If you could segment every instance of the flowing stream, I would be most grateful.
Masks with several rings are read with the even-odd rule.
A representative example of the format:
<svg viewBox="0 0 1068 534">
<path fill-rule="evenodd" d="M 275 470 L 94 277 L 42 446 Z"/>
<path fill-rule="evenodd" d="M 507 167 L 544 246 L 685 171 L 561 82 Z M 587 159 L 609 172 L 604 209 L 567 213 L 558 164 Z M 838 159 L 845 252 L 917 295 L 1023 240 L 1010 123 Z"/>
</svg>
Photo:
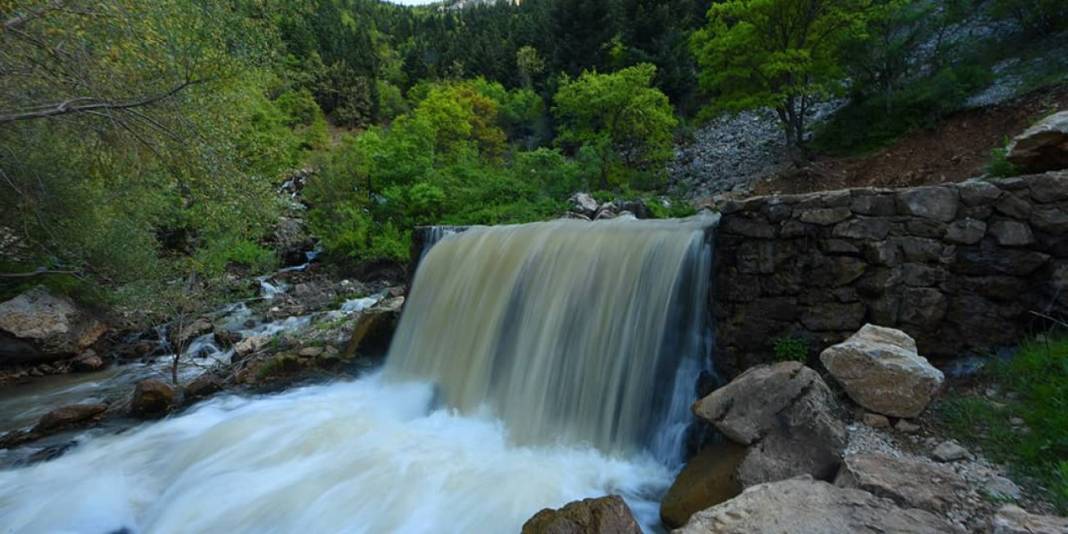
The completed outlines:
<svg viewBox="0 0 1068 534">
<path fill-rule="evenodd" d="M 384 370 L 355 380 L 305 387 L 270 396 L 222 396 L 175 416 L 115 435 L 94 435 L 57 460 L 0 472 L 0 525 L 10 532 L 463 532 L 515 532 L 536 511 L 586 497 L 621 494 L 648 530 L 658 528 L 658 500 L 679 466 L 697 375 L 706 368 L 709 342 L 705 320 L 711 250 L 705 235 L 712 219 L 680 221 L 553 222 L 469 230 L 444 237 L 424 255 Z M 350 304 L 357 311 L 369 302 Z"/>
</svg>

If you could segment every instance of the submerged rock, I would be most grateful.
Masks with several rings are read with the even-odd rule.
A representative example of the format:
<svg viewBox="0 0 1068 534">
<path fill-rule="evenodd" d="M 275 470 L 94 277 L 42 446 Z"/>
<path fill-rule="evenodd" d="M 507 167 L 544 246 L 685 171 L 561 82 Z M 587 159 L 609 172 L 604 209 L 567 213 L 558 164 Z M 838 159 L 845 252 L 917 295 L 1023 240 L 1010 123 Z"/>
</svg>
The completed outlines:
<svg viewBox="0 0 1068 534">
<path fill-rule="evenodd" d="M 98 341 L 107 330 L 107 326 L 76 305 L 68 298 L 53 295 L 43 288 L 34 288 L 0 304 L 0 363 L 7 364 L 36 363 L 53 361 L 81 353 Z"/>
<path fill-rule="evenodd" d="M 621 497 L 613 495 L 594 499 L 588 499 L 572 502 L 559 509 L 543 509 L 528 520 L 522 527 L 522 534 L 641 534 L 641 529 L 627 506 Z"/>
<path fill-rule="evenodd" d="M 225 385 L 222 379 L 210 373 L 205 373 L 192 380 L 183 388 L 186 400 L 188 401 L 201 399 L 209 396 L 221 390 Z"/>
<path fill-rule="evenodd" d="M 900 508 L 891 501 L 861 490 L 838 487 L 806 476 L 764 484 L 749 488 L 740 495 L 726 502 L 695 514 L 683 528 L 673 531 L 678 534 L 740 534 L 763 533 L 835 533 L 882 534 L 887 532 L 904 533 L 937 533 L 956 532 L 951 526 L 938 517 L 924 510 Z"/>
<path fill-rule="evenodd" d="M 831 479 L 838 469 L 847 440 L 846 424 L 839 418 L 839 409 L 831 392 L 818 373 L 798 362 L 785 362 L 777 364 L 753 367 L 728 384 L 695 403 L 694 410 L 696 415 L 710 422 L 730 439 L 749 448 L 745 458 L 738 469 L 738 480 L 746 487 L 756 484 L 807 474 L 822 479 Z"/>
<path fill-rule="evenodd" d="M 660 516 L 664 524 L 670 528 L 676 528 L 685 524 L 694 513 L 728 500 L 738 495 L 742 490 L 742 486 L 737 477 L 737 469 L 746 455 L 746 448 L 731 442 L 725 442 L 707 447 L 691 459 L 679 474 L 661 501 Z"/>
<path fill-rule="evenodd" d="M 820 360 L 834 378 L 841 383 L 849 397 L 863 407 L 871 411 L 893 417 L 911 418 L 921 414 L 944 381 L 944 374 L 918 354 L 915 341 L 902 331 L 868 324 L 843 342 L 825 349 L 820 356 Z"/>
<path fill-rule="evenodd" d="M 141 417 L 157 417 L 165 414 L 176 404 L 176 392 L 173 386 L 160 380 L 154 379 L 147 379 L 138 383 L 135 388 L 130 407 L 132 414 Z"/>
<path fill-rule="evenodd" d="M 1007 159 L 1021 171 L 1027 173 L 1034 173 L 1050 171 L 1068 168 L 1068 111 L 1061 111 L 1045 118 L 1013 139 L 1007 150 Z"/>
<path fill-rule="evenodd" d="M 65 428 L 88 423 L 97 420 L 102 417 L 108 406 L 102 403 L 93 403 L 89 404 L 77 404 L 65 406 L 55 409 L 42 416 L 31 432 L 38 434 L 49 434 Z"/>
</svg>

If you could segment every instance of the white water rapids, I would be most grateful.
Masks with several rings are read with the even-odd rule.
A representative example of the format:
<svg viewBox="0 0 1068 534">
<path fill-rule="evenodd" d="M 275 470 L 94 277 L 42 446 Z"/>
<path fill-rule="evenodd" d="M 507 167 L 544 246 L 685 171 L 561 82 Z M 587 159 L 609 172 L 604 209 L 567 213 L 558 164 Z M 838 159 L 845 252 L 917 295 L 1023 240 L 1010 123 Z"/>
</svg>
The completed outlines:
<svg viewBox="0 0 1068 534">
<path fill-rule="evenodd" d="M 514 533 L 537 511 L 587 497 L 621 494 L 647 530 L 658 529 L 658 501 L 674 475 L 697 373 L 701 371 L 707 343 L 702 327 L 710 251 L 704 237 L 708 221 L 642 223 L 622 222 L 548 223 L 538 227 L 480 230 L 443 239 L 452 247 L 423 260 L 440 262 L 417 281 L 409 304 L 424 307 L 412 317 L 407 309 L 398 335 L 405 358 L 387 365 L 387 372 L 265 396 L 216 398 L 178 415 L 115 435 L 91 437 L 66 454 L 51 461 L 0 472 L 0 530 L 7 532 L 309 532 Z M 429 284 L 429 280 L 470 286 L 466 297 Z M 576 277 L 554 286 L 551 275 Z M 576 233 L 577 224 L 593 235 L 590 241 Z M 430 309 L 461 304 L 465 309 Z"/>
<path fill-rule="evenodd" d="M 427 383 L 384 384 L 374 376 L 350 382 L 304 388 L 278 395 L 252 399 L 232 397 L 213 400 L 184 415 L 146 425 L 122 435 L 99 438 L 51 462 L 0 474 L 0 525 L 14 532 L 113 532 L 124 527 L 133 532 L 458 532 L 517 532 L 524 521 L 544 506 L 556 507 L 575 499 L 618 493 L 648 522 L 655 522 L 657 494 L 671 481 L 669 469 L 649 458 L 612 459 L 591 448 L 524 448 L 510 445 L 500 421 L 481 415 L 460 416 L 447 409 L 431 409 L 432 389 Z"/>
</svg>

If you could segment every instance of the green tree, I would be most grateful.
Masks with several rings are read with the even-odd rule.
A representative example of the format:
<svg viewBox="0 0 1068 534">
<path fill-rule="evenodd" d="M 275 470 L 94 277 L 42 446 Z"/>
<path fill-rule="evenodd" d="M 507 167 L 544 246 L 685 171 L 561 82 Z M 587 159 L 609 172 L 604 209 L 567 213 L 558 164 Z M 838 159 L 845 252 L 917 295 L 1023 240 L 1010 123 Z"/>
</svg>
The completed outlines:
<svg viewBox="0 0 1068 534">
<path fill-rule="evenodd" d="M 807 116 L 813 104 L 842 90 L 845 72 L 843 58 L 846 46 L 864 32 L 870 0 L 730 0 L 712 5 L 708 12 L 708 25 L 692 34 L 691 46 L 700 67 L 699 83 L 714 99 L 710 111 L 735 111 L 767 107 L 775 110 L 790 146 L 803 148 L 807 126 Z"/>
<path fill-rule="evenodd" d="M 535 48 L 529 45 L 518 48 L 516 55 L 516 62 L 519 73 L 521 85 L 528 89 L 533 88 L 533 80 L 545 70 L 545 63 Z"/>
<path fill-rule="evenodd" d="M 673 131 L 677 124 L 673 110 L 666 96 L 651 85 L 657 69 L 647 63 L 606 74 L 586 71 L 575 80 L 565 78 L 554 98 L 553 112 L 559 123 L 559 143 L 574 151 L 584 148 L 595 150 L 600 161 L 598 172 L 599 186 L 604 190 L 613 182 L 617 185 L 629 185 L 641 187 L 657 186 L 665 173 L 665 165 L 672 155 Z"/>
<path fill-rule="evenodd" d="M 123 0 L 102 3 L 71 0 L 62 2 L 0 2 L 0 72 L 20 74 L 0 78 L 0 227 L 15 234 L 24 252 L 18 257 L 8 257 L 0 271 L 64 271 L 88 285 L 109 287 L 117 295 L 138 293 L 134 287 L 160 286 L 165 279 L 195 270 L 208 275 L 218 274 L 227 261 L 244 258 L 262 268 L 269 259 L 256 244 L 278 214 L 272 183 L 302 156 L 301 139 L 293 130 L 315 122 L 315 111 L 295 96 L 272 100 L 268 88 L 278 85 L 272 73 L 276 36 L 252 4 L 239 0 L 223 3 L 197 3 L 174 0 Z M 160 295 L 158 291 L 145 290 L 140 296 Z M 151 298 L 139 304 L 151 308 Z"/>
</svg>

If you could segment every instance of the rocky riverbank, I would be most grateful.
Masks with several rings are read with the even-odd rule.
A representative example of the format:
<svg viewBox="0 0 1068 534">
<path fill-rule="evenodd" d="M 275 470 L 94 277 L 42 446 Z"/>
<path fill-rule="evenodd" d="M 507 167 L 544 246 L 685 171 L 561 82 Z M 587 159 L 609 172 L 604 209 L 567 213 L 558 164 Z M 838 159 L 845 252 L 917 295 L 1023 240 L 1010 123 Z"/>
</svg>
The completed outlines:
<svg viewBox="0 0 1068 534">
<path fill-rule="evenodd" d="M 915 342 L 901 331 L 868 325 L 847 341 L 825 349 L 820 358 L 824 375 L 796 361 L 755 366 L 694 404 L 694 413 L 717 430 L 723 439 L 707 444 L 683 469 L 661 503 L 662 522 L 677 533 L 822 532 L 902 532 L 925 533 L 973 532 L 1012 533 L 1068 533 L 1068 518 L 1051 515 L 1054 507 L 1029 485 L 1012 482 L 1007 470 L 942 435 L 927 409 L 943 387 L 944 376 L 916 351 Z M 599 511 L 622 523 L 608 501 L 587 500 L 556 511 L 543 511 L 528 523 L 529 532 L 550 532 L 548 517 L 569 525 L 575 516 L 590 517 Z M 566 532 L 610 532 L 591 527 Z"/>
</svg>

